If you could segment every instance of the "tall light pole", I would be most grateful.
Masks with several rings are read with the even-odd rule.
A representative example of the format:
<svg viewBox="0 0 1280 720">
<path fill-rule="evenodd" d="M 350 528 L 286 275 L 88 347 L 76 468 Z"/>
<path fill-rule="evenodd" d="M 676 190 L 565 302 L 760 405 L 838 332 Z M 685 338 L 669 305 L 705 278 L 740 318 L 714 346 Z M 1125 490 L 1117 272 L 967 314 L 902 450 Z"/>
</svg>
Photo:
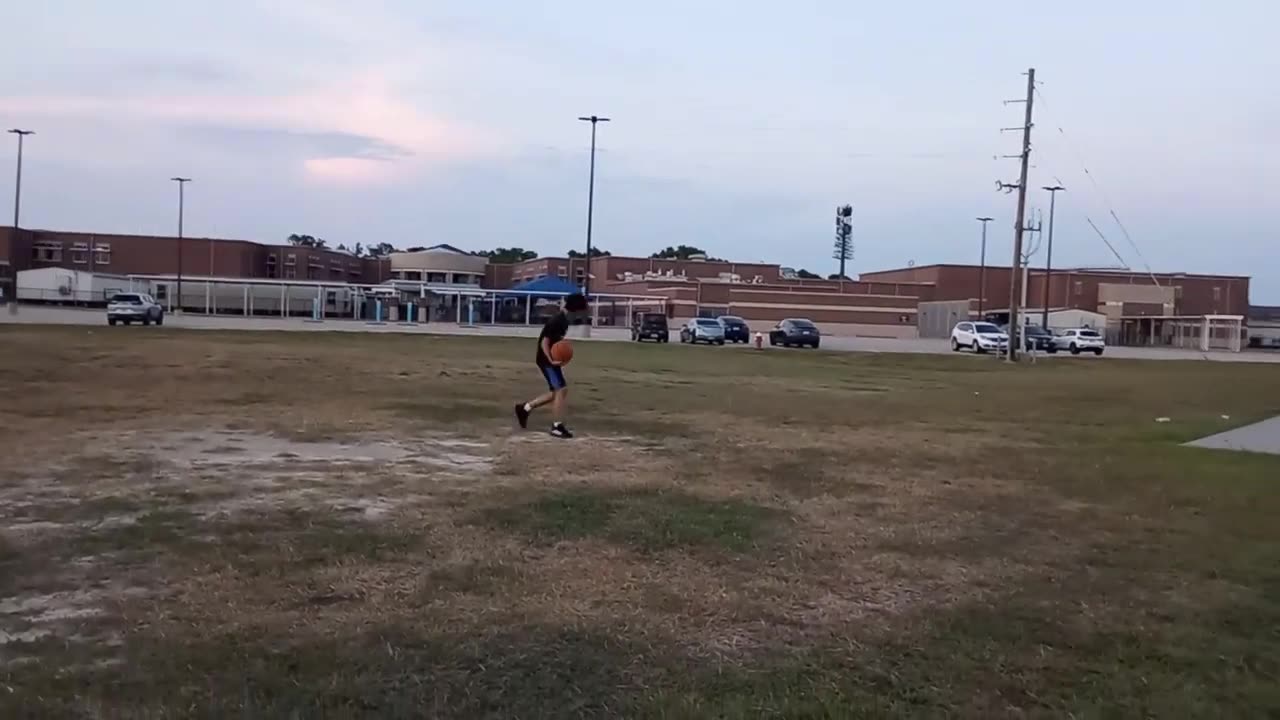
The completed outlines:
<svg viewBox="0 0 1280 720">
<path fill-rule="evenodd" d="M 183 253 L 183 243 L 184 195 L 185 184 L 191 182 L 192 178 L 180 177 L 173 177 L 170 181 L 177 182 L 179 189 L 178 218 L 178 255 L 176 291 L 177 297 L 177 310 L 181 313 L 182 291 Z"/>
<path fill-rule="evenodd" d="M 596 147 L 597 124 L 601 122 L 610 122 L 610 118 L 593 115 L 577 118 L 582 121 L 591 123 L 591 140 L 590 163 L 588 208 L 586 241 L 586 254 L 584 262 L 583 294 L 589 298 L 590 280 L 590 267 L 592 244 L 593 207 L 594 191 L 594 174 Z"/>
<path fill-rule="evenodd" d="M 7 131 L 8 133 L 16 135 L 18 139 L 14 208 L 14 216 L 13 225 L 15 230 L 19 227 L 20 217 L 20 207 L 23 153 L 24 139 L 26 136 L 35 134 L 34 131 L 15 128 Z"/>
<path fill-rule="evenodd" d="M 1065 190 L 1064 186 L 1054 185 L 1041 188 L 1051 193 L 1051 203 L 1047 247 L 1047 253 L 1045 270 L 1042 315 L 1042 328 L 1048 329 L 1050 294 L 1051 268 L 1054 225 L 1054 215 L 1056 200 L 1056 193 Z"/>
<path fill-rule="evenodd" d="M 981 241 L 980 264 L 978 303 L 978 310 L 980 319 L 984 310 L 985 290 L 985 257 L 987 234 L 987 224 L 994 219 L 990 217 L 979 217 L 975 219 L 981 223 Z"/>
</svg>

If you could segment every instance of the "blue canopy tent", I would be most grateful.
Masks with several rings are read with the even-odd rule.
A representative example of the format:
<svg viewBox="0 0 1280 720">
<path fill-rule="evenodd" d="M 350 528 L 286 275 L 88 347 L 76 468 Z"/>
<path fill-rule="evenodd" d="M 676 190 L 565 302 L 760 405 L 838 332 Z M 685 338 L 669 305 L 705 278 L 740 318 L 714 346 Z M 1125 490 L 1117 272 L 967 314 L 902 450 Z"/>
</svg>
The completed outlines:
<svg viewBox="0 0 1280 720">
<path fill-rule="evenodd" d="M 535 293 L 539 295 L 553 295 L 562 297 L 577 292 L 582 289 L 566 279 L 548 276 L 519 284 L 509 289 L 526 293 Z"/>
<path fill-rule="evenodd" d="M 494 295 L 506 308 L 513 305 L 525 308 L 522 313 L 516 309 L 517 315 L 522 314 L 526 322 L 539 322 L 543 319 L 534 311 L 535 307 L 557 304 L 568 295 L 582 290 L 568 280 L 556 277 L 544 277 L 515 285 L 506 292 L 499 291 Z"/>
</svg>

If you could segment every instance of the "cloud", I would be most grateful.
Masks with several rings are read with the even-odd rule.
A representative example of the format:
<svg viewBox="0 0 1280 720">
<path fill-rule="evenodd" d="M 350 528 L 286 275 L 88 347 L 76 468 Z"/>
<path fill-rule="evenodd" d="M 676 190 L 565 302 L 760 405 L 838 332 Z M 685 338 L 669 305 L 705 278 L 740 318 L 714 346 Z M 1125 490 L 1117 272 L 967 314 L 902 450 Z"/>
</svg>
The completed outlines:
<svg viewBox="0 0 1280 720">
<path fill-rule="evenodd" d="M 194 141 L 221 146 L 234 151 L 256 154 L 273 153 L 302 156 L 309 159 L 322 158 L 346 158 L 379 162 L 388 162 L 413 156 L 413 150 L 371 136 L 337 131 L 300 131 L 271 128 L 254 128 L 234 126 L 198 125 L 184 128 L 181 134 Z"/>
<path fill-rule="evenodd" d="M 444 164 L 500 152 L 505 143 L 490 131 L 461 124 L 419 108 L 412 98 L 399 90 L 395 78 L 405 75 L 405 68 L 389 66 L 361 68 L 309 88 L 274 94 L 252 95 L 218 92 L 216 88 L 200 88 L 185 94 L 138 94 L 103 97 L 77 94 L 33 95 L 0 99 L 0 103 L 17 116 L 68 118 L 91 124 L 104 116 L 142 126 L 159 125 L 211 141 L 257 147 L 261 151 L 275 150 L 296 157 L 302 170 L 320 181 L 338 175 L 358 181 L 391 180 L 429 171 Z M 332 167 L 349 168 L 362 167 L 362 172 L 331 172 Z M 312 161 L 354 159 L 361 163 L 318 163 Z"/>
</svg>

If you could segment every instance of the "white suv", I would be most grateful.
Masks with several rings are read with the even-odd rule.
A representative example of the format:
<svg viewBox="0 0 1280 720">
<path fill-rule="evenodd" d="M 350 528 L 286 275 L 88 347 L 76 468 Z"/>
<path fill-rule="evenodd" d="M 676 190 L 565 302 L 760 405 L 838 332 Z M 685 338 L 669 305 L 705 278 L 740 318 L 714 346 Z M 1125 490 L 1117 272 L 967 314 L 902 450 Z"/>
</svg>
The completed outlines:
<svg viewBox="0 0 1280 720">
<path fill-rule="evenodd" d="M 107 307 L 107 316 L 108 324 L 113 326 L 120 322 L 127 325 L 137 321 L 145 325 L 151 324 L 162 325 L 164 317 L 164 310 L 150 295 L 142 293 L 116 293 L 111 298 Z"/>
<path fill-rule="evenodd" d="M 1066 350 L 1075 355 L 1085 352 L 1091 352 L 1098 356 L 1103 354 L 1105 347 L 1105 341 L 1102 335 L 1097 330 L 1086 328 L 1065 330 L 1053 338 L 1053 351 Z"/>
<path fill-rule="evenodd" d="M 951 349 L 955 352 L 967 347 L 976 353 L 984 353 L 988 351 L 1003 351 L 1008 349 L 1009 336 L 993 323 L 964 321 L 956 324 L 951 334 Z"/>
</svg>

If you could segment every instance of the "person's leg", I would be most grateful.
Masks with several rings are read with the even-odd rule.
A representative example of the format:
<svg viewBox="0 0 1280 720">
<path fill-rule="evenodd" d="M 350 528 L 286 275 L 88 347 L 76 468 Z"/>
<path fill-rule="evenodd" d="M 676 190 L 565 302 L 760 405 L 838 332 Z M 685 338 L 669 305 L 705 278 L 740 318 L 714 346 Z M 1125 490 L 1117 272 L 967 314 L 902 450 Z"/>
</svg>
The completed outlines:
<svg viewBox="0 0 1280 720">
<path fill-rule="evenodd" d="M 549 386 L 552 390 L 552 406 L 553 420 L 551 428 L 551 435 L 562 438 L 573 438 L 572 434 L 565 426 L 563 421 L 567 403 L 567 384 L 561 367 L 550 368 L 551 372 L 547 373 Z"/>
<path fill-rule="evenodd" d="M 563 389 L 565 385 L 562 372 L 558 368 L 552 367 L 541 367 L 540 369 L 548 385 L 549 391 L 539 395 L 525 403 L 515 405 L 515 415 L 521 427 L 527 427 L 527 421 L 533 410 L 551 403 L 555 400 L 557 391 Z"/>
<path fill-rule="evenodd" d="M 563 387 L 552 394 L 552 412 L 554 420 L 558 422 L 563 421 L 567 404 L 567 395 L 568 391 L 567 387 Z"/>
<path fill-rule="evenodd" d="M 541 407 L 550 403 L 555 399 L 555 392 L 546 392 L 532 399 L 525 404 L 527 410 L 531 411 L 537 408 Z"/>
</svg>

